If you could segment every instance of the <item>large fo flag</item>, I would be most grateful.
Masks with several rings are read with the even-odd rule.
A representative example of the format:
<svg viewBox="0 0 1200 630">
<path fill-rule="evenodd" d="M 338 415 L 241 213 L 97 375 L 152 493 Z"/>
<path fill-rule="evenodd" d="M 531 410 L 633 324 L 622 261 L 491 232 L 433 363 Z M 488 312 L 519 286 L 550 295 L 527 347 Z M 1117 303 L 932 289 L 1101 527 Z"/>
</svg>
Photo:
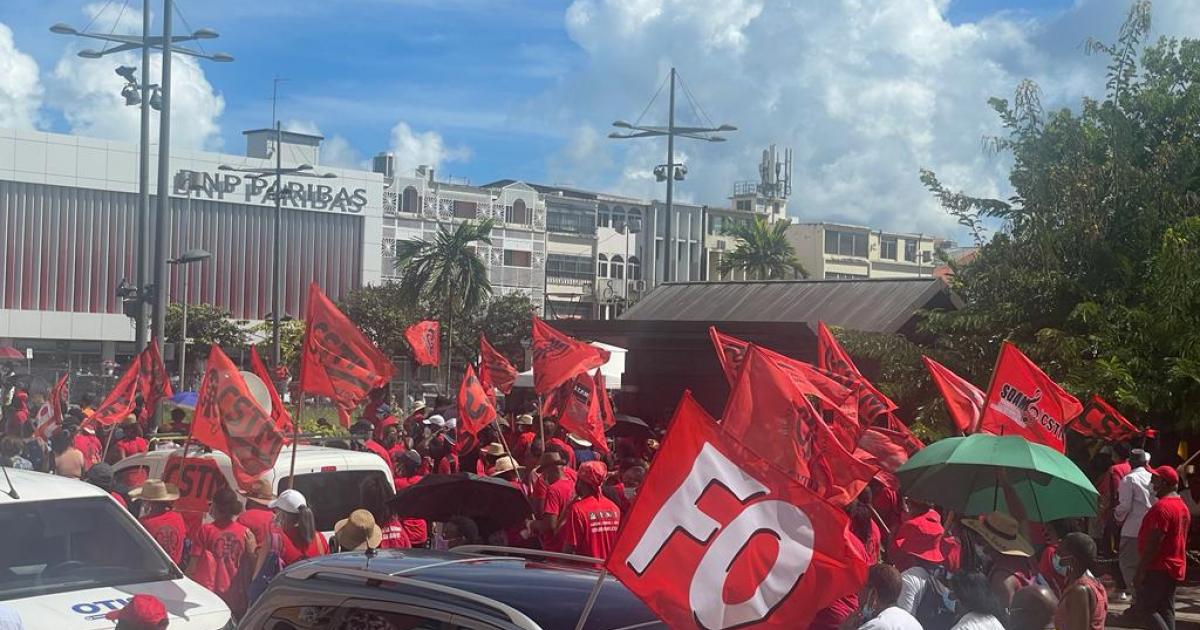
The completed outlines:
<svg viewBox="0 0 1200 630">
<path fill-rule="evenodd" d="M 604 365 L 609 359 L 610 355 L 608 351 L 577 340 L 556 330 L 534 314 L 532 336 L 534 391 L 540 395 L 545 395 L 579 374 Z"/>
<path fill-rule="evenodd" d="M 1066 425 L 1082 411 L 1081 403 L 1056 383 L 1014 345 L 1004 341 L 988 393 L 987 402 L 980 424 L 982 431 L 999 435 L 1020 435 L 1030 440 L 1056 449 L 1065 452 L 1064 434 Z"/>
<path fill-rule="evenodd" d="M 933 359 L 926 356 L 921 356 L 935 384 L 943 396 L 949 414 L 957 430 L 964 434 L 970 434 L 978 432 L 987 397 L 986 393 Z"/>
<path fill-rule="evenodd" d="M 1073 422 L 1069 426 L 1074 430 L 1084 436 L 1112 442 L 1120 442 L 1128 440 L 1143 434 L 1140 430 L 1098 395 L 1093 395 L 1082 414 Z"/>
<path fill-rule="evenodd" d="M 387 358 L 328 298 L 314 282 L 310 285 L 306 318 L 306 330 L 300 362 L 300 392 L 329 397 L 334 402 L 343 426 L 349 426 L 351 422 L 350 414 L 372 389 L 382 386 L 390 381 L 394 368 Z"/>
<path fill-rule="evenodd" d="M 776 628 L 806 628 L 816 612 L 842 597 L 857 592 L 866 579 L 867 565 L 860 548 L 848 541 L 848 516 L 757 456 L 720 428 L 686 392 L 677 409 L 667 434 L 606 563 L 606 568 L 673 629 Z"/>
<path fill-rule="evenodd" d="M 437 366 L 440 362 L 440 322 L 431 320 L 426 320 L 415 323 L 405 330 L 404 336 L 412 348 L 414 359 L 420 366 Z"/>
<path fill-rule="evenodd" d="M 482 333 L 480 339 L 480 362 L 479 369 L 481 381 L 499 390 L 506 395 L 510 393 L 517 377 L 518 371 L 509 360 L 492 346 Z"/>
<path fill-rule="evenodd" d="M 458 406 L 459 422 L 458 429 L 460 433 L 477 436 L 479 431 L 495 420 L 497 413 L 490 401 L 490 397 L 485 390 L 471 365 L 467 364 L 458 394 Z"/>
<path fill-rule="evenodd" d="M 283 446 L 283 435 L 272 418 L 258 403 L 249 390 L 241 373 L 217 345 L 213 344 L 198 395 L 192 427 L 192 438 L 198 442 L 228 455 L 239 487 L 247 490 L 256 478 L 273 467 Z"/>
<path fill-rule="evenodd" d="M 148 426 L 156 411 L 159 402 L 174 395 L 166 370 L 159 352 L 156 339 L 152 341 L 136 356 L 107 397 L 103 400 L 94 414 L 86 421 L 93 424 L 110 425 L 121 422 L 137 408 L 137 396 L 141 396 L 142 404 L 138 419 L 143 429 Z"/>
</svg>

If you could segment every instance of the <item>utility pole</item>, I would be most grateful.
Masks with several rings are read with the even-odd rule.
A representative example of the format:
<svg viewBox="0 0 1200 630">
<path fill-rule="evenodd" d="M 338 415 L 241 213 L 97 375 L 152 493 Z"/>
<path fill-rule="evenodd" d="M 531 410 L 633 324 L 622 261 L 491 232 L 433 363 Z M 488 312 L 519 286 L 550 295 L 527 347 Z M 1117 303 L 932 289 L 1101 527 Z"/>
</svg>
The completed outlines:
<svg viewBox="0 0 1200 630">
<path fill-rule="evenodd" d="M 142 30 L 142 45 L 140 123 L 139 154 L 139 206 L 137 218 L 136 254 L 136 283 L 138 294 L 135 316 L 135 335 L 136 349 L 139 353 L 147 345 L 147 305 L 143 295 L 149 276 L 149 241 L 150 237 L 149 224 L 150 206 L 149 169 L 150 119 L 150 46 L 148 42 L 152 23 L 147 0 L 143 3 Z"/>
<path fill-rule="evenodd" d="M 151 337 L 160 344 L 164 344 L 167 304 L 169 297 L 167 286 L 168 265 L 166 225 L 169 219 L 172 181 L 170 174 L 170 116 L 172 89 L 171 85 L 173 0 L 164 0 L 162 41 L 164 42 L 162 58 L 161 97 L 158 176 L 157 181 L 157 214 L 154 231 L 155 237 L 153 283 L 153 331 Z"/>
<path fill-rule="evenodd" d="M 666 192 L 665 204 L 666 208 L 665 227 L 665 243 L 666 251 L 664 255 L 664 284 L 673 280 L 671 273 L 671 260 L 674 253 L 673 240 L 673 185 L 675 169 L 674 158 L 674 147 L 675 127 L 674 123 L 675 109 L 675 88 L 676 70 L 673 66 L 670 71 L 669 82 L 669 98 L 667 135 Z"/>
</svg>

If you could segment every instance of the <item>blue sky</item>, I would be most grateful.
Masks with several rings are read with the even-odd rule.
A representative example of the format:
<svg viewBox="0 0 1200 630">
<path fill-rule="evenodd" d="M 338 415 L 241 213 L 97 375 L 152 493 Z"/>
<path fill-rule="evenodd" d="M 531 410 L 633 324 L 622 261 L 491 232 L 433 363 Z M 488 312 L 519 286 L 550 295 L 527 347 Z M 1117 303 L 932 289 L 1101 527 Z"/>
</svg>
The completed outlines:
<svg viewBox="0 0 1200 630">
<path fill-rule="evenodd" d="M 241 130 L 270 125 L 271 79 L 281 75 L 280 118 L 337 138 L 328 155 L 354 162 L 391 147 L 440 161 L 441 172 L 478 183 L 499 178 L 568 183 L 648 196 L 659 193 L 648 173 L 663 152 L 654 142 L 622 143 L 605 140 L 610 120 L 635 117 L 674 64 L 711 117 L 743 128 L 720 147 L 683 145 L 693 175 L 680 194 L 697 201 L 720 202 L 734 180 L 754 177 L 758 151 L 771 142 L 797 149 L 797 186 L 804 196 L 791 209 L 801 219 L 831 219 L 913 231 L 954 231 L 953 222 L 937 209 L 915 179 L 919 167 L 935 168 L 955 185 L 986 194 L 1005 194 L 1005 163 L 980 155 L 978 138 L 998 130 L 985 98 L 1009 93 L 1023 77 L 1038 78 L 1049 101 L 1071 104 L 1102 89 L 1102 60 L 1082 55 L 1082 38 L 1112 34 L 1130 0 L 577 0 L 175 0 L 192 27 L 211 26 L 223 35 L 205 49 L 235 54 L 235 64 L 203 64 L 195 72 L 198 97 L 179 105 L 197 124 L 182 135 L 203 146 L 236 153 L 243 149 Z M 42 85 L 31 124 L 44 129 L 119 136 L 129 131 L 124 112 L 106 112 L 112 62 L 77 60 L 69 54 L 80 44 L 48 32 L 48 25 L 61 21 L 82 27 L 97 12 L 96 28 L 111 28 L 126 0 L 3 0 L 0 23 L 11 29 L 14 50 L 34 60 Z M 1165 34 L 1190 13 L 1187 0 L 1161 0 L 1155 4 Z M 130 0 L 124 22 L 140 9 L 140 0 Z M 4 62 L 0 58 L 0 105 L 5 92 Z M 151 0 L 156 22 L 162 3 Z"/>
</svg>

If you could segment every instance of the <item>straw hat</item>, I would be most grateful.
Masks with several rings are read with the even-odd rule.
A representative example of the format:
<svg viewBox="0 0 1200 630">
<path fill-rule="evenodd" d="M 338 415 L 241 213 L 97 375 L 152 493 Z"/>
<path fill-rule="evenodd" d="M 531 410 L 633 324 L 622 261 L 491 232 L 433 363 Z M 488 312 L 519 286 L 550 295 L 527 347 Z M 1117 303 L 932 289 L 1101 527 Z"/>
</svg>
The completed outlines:
<svg viewBox="0 0 1200 630">
<path fill-rule="evenodd" d="M 516 464 L 514 458 L 509 456 L 499 458 L 492 469 L 488 472 L 489 476 L 498 476 L 505 473 L 523 470 L 525 468 Z"/>
<path fill-rule="evenodd" d="M 1023 557 L 1030 557 L 1034 555 L 1034 550 L 1031 544 L 1019 534 L 1019 523 L 1010 515 L 999 512 L 992 513 L 973 519 L 964 519 L 961 524 L 977 533 L 994 549 L 999 553 L 1003 555 Z"/>
<path fill-rule="evenodd" d="M 253 481 L 248 489 L 244 490 L 239 489 L 239 493 L 243 495 L 248 500 L 263 505 L 269 505 L 276 497 L 272 489 L 271 482 L 264 477 L 259 477 Z"/>
<path fill-rule="evenodd" d="M 507 452 L 502 444 L 493 442 L 488 444 L 480 449 L 482 453 L 489 456 L 498 457 L 506 454 Z"/>
<path fill-rule="evenodd" d="M 156 502 L 170 502 L 178 500 L 180 496 L 179 488 L 173 484 L 166 483 L 160 479 L 148 479 L 140 486 L 129 491 L 129 499 Z"/>
<path fill-rule="evenodd" d="M 342 550 L 364 550 L 370 548 L 378 548 L 382 541 L 383 534 L 372 513 L 364 509 L 356 509 L 348 517 L 337 522 L 334 526 L 334 536 Z"/>
<path fill-rule="evenodd" d="M 575 444 L 586 448 L 590 448 L 592 446 L 592 442 L 581 437 L 573 433 L 568 433 L 567 440 Z"/>
<path fill-rule="evenodd" d="M 517 426 L 532 426 L 534 422 L 532 415 L 528 414 L 522 414 L 517 417 L 516 422 Z"/>
</svg>

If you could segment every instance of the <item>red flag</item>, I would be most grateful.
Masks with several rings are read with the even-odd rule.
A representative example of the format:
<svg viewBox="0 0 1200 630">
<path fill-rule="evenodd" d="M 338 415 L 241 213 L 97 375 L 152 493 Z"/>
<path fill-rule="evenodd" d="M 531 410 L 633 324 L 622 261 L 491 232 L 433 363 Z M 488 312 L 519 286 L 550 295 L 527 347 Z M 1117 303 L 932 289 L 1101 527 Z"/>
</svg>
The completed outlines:
<svg viewBox="0 0 1200 630">
<path fill-rule="evenodd" d="M 846 515 L 753 453 L 717 425 L 687 393 L 676 410 L 668 432 L 606 563 L 606 568 L 672 628 L 805 628 L 817 612 L 841 597 L 857 592 L 866 579 L 867 565 L 861 549 L 851 544 Z"/>
<path fill-rule="evenodd" d="M 1143 434 L 1140 430 L 1109 404 L 1097 395 L 1093 395 L 1083 412 L 1075 421 L 1069 424 L 1070 428 L 1084 436 L 1112 442 L 1123 442 Z"/>
<path fill-rule="evenodd" d="M 251 345 L 250 356 L 251 372 L 264 382 L 269 393 L 272 405 L 271 414 L 272 420 L 280 431 L 290 434 L 293 430 L 291 418 L 273 382 L 270 374 L 255 348 Z"/>
<path fill-rule="evenodd" d="M 1004 341 L 988 395 L 987 404 L 980 422 L 981 431 L 1002 435 L 1020 435 L 1031 441 L 1047 445 L 1061 452 L 1065 451 L 1064 432 L 1066 424 L 1082 411 L 1082 404 L 1056 383 L 1014 345 Z"/>
<path fill-rule="evenodd" d="M 241 488 L 248 489 L 256 478 L 273 467 L 283 446 L 284 437 L 270 416 L 257 402 L 248 389 L 244 379 L 237 368 L 218 346 L 213 345 L 198 396 L 192 427 L 192 438 L 210 448 L 224 452 L 230 457 L 235 478 Z"/>
<path fill-rule="evenodd" d="M 440 322 L 431 320 L 425 320 L 413 324 L 405 331 L 404 335 L 411 347 L 415 361 L 421 366 L 436 366 L 440 364 Z"/>
<path fill-rule="evenodd" d="M 818 367 L 828 372 L 845 385 L 849 386 L 854 382 L 859 382 L 885 407 L 885 411 L 894 411 L 898 406 L 885 396 L 866 379 L 823 322 L 818 323 Z M 879 414 L 872 414 L 872 418 Z"/>
<path fill-rule="evenodd" d="M 910 450 L 907 446 L 904 436 L 888 429 L 873 427 L 864 432 L 857 446 L 856 457 L 862 461 L 876 465 L 885 470 L 893 472 L 906 462 L 910 455 Z M 870 457 L 860 457 L 860 453 L 866 453 Z"/>
<path fill-rule="evenodd" d="M 48 410 L 44 419 L 40 417 L 44 414 L 38 413 L 40 421 L 33 433 L 44 440 L 48 440 L 51 436 L 63 422 L 62 408 L 70 400 L 66 389 L 69 372 L 63 374 L 49 392 L 46 404 Z"/>
<path fill-rule="evenodd" d="M 556 330 L 534 315 L 532 338 L 534 389 L 537 394 L 545 395 L 579 374 L 604 365 L 609 359 L 609 352 L 577 340 Z"/>
<path fill-rule="evenodd" d="M 472 366 L 468 363 L 458 393 L 458 407 L 459 421 L 458 428 L 461 433 L 474 436 L 496 418 L 497 413 Z"/>
<path fill-rule="evenodd" d="M 601 370 L 597 369 L 593 375 L 594 387 L 598 397 L 600 415 L 604 429 L 607 430 L 615 426 L 616 420 L 610 397 L 606 386 L 606 382 Z"/>
<path fill-rule="evenodd" d="M 157 341 L 152 339 L 145 349 L 138 355 L 138 391 L 142 394 L 143 404 L 139 421 L 143 429 L 147 427 L 155 415 L 159 402 L 164 399 L 170 399 L 174 394 L 166 369 L 158 349 Z"/>
<path fill-rule="evenodd" d="M 485 336 L 481 334 L 480 341 L 480 379 L 506 395 L 510 393 L 517 377 L 518 372 L 511 362 L 494 348 L 487 340 Z"/>
<path fill-rule="evenodd" d="M 844 505 L 855 499 L 875 474 L 876 469 L 855 459 L 839 441 L 803 394 L 777 366 L 756 346 L 751 345 L 746 354 L 739 379 L 729 397 L 722 419 L 721 427 L 753 452 L 784 470 L 836 505 Z"/>
<path fill-rule="evenodd" d="M 559 425 L 568 432 L 592 442 L 593 447 L 602 452 L 608 452 L 601 409 L 593 377 L 583 372 L 564 385 L 560 397 Z"/>
<path fill-rule="evenodd" d="M 921 356 L 935 384 L 943 395 L 949 415 L 957 429 L 964 434 L 971 434 L 978 431 L 987 396 L 985 392 L 951 371 L 936 361 L 926 356 Z"/>
<path fill-rule="evenodd" d="M 300 362 L 300 392 L 329 397 L 334 402 L 343 426 L 350 426 L 350 414 L 371 390 L 390 381 L 394 368 L 387 358 L 328 298 L 313 282 L 309 290 L 305 337 Z"/>
</svg>

